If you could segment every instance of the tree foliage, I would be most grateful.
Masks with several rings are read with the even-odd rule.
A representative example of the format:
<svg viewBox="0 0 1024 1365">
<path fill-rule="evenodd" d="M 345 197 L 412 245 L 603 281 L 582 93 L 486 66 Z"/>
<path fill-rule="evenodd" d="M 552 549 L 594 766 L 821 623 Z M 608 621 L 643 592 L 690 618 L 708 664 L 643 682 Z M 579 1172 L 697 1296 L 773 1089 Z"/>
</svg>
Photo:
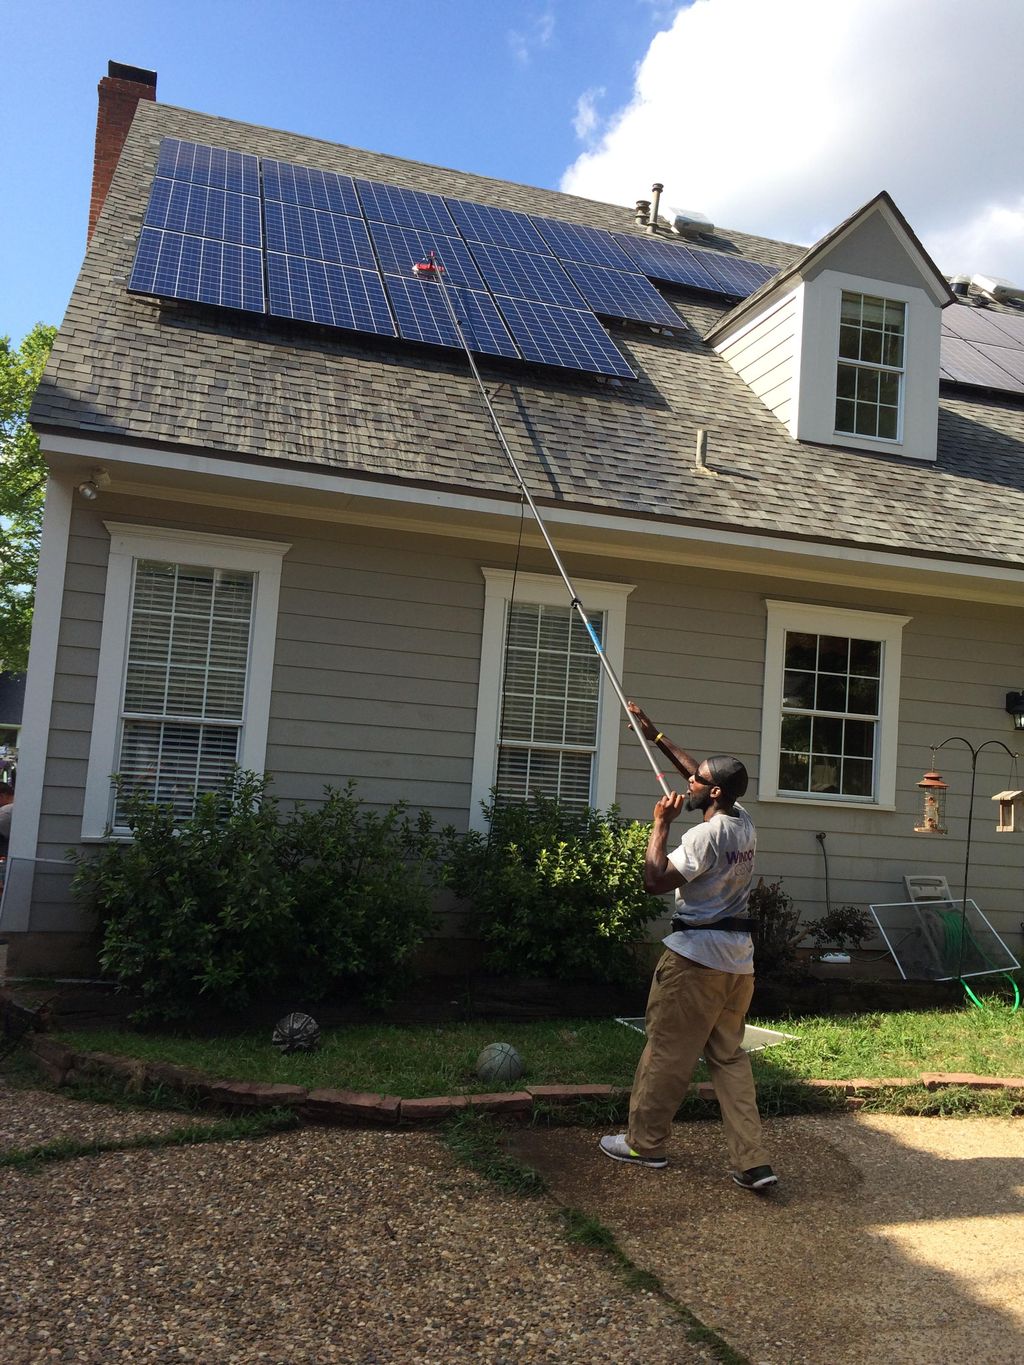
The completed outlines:
<svg viewBox="0 0 1024 1365">
<path fill-rule="evenodd" d="M 6 336 L 0 337 L 0 671 L 21 672 L 26 668 L 47 470 L 40 453 L 38 438 L 27 420 L 29 408 L 57 333 L 55 328 L 38 322 L 16 348 Z"/>
</svg>

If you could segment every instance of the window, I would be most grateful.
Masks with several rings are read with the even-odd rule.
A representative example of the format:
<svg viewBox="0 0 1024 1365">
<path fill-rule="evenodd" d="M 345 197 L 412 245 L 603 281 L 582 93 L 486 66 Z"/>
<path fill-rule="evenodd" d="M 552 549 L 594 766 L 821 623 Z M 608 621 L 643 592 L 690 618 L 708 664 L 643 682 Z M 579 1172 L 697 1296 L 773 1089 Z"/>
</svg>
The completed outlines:
<svg viewBox="0 0 1024 1365">
<path fill-rule="evenodd" d="M 900 424 L 906 318 L 906 303 L 843 290 L 841 301 L 835 420 L 835 431 L 894 441 L 900 439 Z"/>
<path fill-rule="evenodd" d="M 761 799 L 773 798 L 893 806 L 895 799 L 895 759 L 902 627 L 909 618 L 769 601 L 760 790 Z"/>
<path fill-rule="evenodd" d="M 506 607 L 506 642 L 502 678 L 504 693 L 499 715 L 496 791 L 498 800 L 523 800 L 535 792 L 581 807 L 590 803 L 598 734 L 601 665 L 582 621 L 572 607 L 511 601 Z M 598 638 L 603 636 L 604 619 L 588 613 Z"/>
<path fill-rule="evenodd" d="M 135 793 L 173 806 L 177 817 L 188 819 L 194 812 L 197 796 L 220 787 L 239 759 L 256 575 L 251 572 L 137 559 L 135 564 L 125 678 L 115 770 L 124 778 L 124 791 L 115 803 L 114 826 L 124 825 L 122 800 Z"/>
<path fill-rule="evenodd" d="M 111 539 L 83 829 L 85 839 L 126 830 L 122 805 L 116 800 L 109 777 L 116 772 L 125 778 L 126 794 L 139 792 L 173 806 L 181 820 L 192 814 L 197 796 L 219 786 L 235 765 L 261 771 L 264 765 L 281 564 L 287 545 L 192 532 L 177 532 L 108 523 Z"/>
<path fill-rule="evenodd" d="M 508 570 L 483 569 L 486 586 L 470 819 L 473 827 L 481 827 L 481 805 L 494 789 L 499 799 L 524 800 L 534 791 L 574 804 L 606 807 L 614 802 L 619 734 L 618 700 L 609 692 L 598 657 L 578 615 L 569 604 L 561 578 L 521 573 L 514 578 Z M 621 674 L 626 600 L 633 586 L 580 581 L 575 585 L 612 668 Z"/>
</svg>

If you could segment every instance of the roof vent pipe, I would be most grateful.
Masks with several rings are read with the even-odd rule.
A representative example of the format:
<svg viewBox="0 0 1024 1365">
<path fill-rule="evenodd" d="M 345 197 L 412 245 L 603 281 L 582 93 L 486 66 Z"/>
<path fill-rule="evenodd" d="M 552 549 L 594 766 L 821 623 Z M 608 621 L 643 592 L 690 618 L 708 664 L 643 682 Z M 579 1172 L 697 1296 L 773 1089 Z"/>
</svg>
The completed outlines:
<svg viewBox="0 0 1024 1365">
<path fill-rule="evenodd" d="M 707 433 L 706 429 L 698 429 L 696 437 L 696 441 L 695 460 L 697 469 L 701 471 L 706 471 L 707 467 Z"/>
<path fill-rule="evenodd" d="M 635 202 L 635 222 L 637 226 L 646 226 L 650 219 L 650 209 L 651 205 L 649 200 L 642 199 Z"/>
<path fill-rule="evenodd" d="M 647 232 L 655 235 L 658 231 L 658 223 L 660 200 L 664 185 L 656 182 L 652 186 L 652 197 L 649 221 L 647 225 Z"/>
</svg>

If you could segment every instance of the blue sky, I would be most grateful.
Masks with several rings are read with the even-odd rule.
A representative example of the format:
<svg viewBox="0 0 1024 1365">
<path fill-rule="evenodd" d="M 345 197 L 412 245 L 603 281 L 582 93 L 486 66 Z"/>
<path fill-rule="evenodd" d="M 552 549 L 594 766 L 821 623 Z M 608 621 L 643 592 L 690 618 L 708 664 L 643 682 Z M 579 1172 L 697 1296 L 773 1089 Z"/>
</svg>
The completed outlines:
<svg viewBox="0 0 1024 1365">
<path fill-rule="evenodd" d="M 609 106 L 627 101 L 636 67 L 664 16 L 675 11 L 643 0 L 558 0 L 554 3 L 506 3 L 502 0 L 292 0 L 177 0 L 173 3 L 7 0 L 4 23 L 4 146 L 0 151 L 0 331 L 17 340 L 38 320 L 59 323 L 81 262 L 85 241 L 96 116 L 96 87 L 110 59 L 158 71 L 158 99 L 167 103 L 483 174 L 553 187 L 581 148 L 573 126 L 580 94 L 603 86 Z"/>
<path fill-rule="evenodd" d="M 3 135 L 0 148 L 0 331 L 18 341 L 36 320 L 60 322 L 84 252 L 96 113 L 96 87 L 110 60 L 157 70 L 161 101 L 410 158 L 631 205 L 658 179 L 666 184 L 664 206 L 699 210 L 719 225 L 809 245 L 884 187 L 892 194 L 942 271 L 998 275 L 1024 287 L 1024 159 L 1017 148 L 1024 121 L 1024 86 L 1015 55 L 1024 51 L 1024 5 L 1018 0 L 972 0 L 968 25 L 964 0 L 458 0 L 98 0 L 7 0 L 3 13 Z"/>
</svg>

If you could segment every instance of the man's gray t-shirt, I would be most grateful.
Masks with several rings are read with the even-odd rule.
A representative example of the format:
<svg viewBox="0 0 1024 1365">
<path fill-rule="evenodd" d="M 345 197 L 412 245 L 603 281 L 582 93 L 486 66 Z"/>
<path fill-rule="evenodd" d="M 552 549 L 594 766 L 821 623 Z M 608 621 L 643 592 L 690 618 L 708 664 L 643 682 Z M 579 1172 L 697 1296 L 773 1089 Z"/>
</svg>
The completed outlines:
<svg viewBox="0 0 1024 1365">
<path fill-rule="evenodd" d="M 745 808 L 736 803 L 731 814 L 717 812 L 711 819 L 685 831 L 678 847 L 667 854 L 669 863 L 686 879 L 686 885 L 675 892 L 677 914 L 695 923 L 746 914 L 756 848 L 756 831 Z M 749 932 L 701 930 L 671 932 L 663 941 L 669 949 L 702 965 L 734 974 L 753 974 L 753 947 Z"/>
</svg>

